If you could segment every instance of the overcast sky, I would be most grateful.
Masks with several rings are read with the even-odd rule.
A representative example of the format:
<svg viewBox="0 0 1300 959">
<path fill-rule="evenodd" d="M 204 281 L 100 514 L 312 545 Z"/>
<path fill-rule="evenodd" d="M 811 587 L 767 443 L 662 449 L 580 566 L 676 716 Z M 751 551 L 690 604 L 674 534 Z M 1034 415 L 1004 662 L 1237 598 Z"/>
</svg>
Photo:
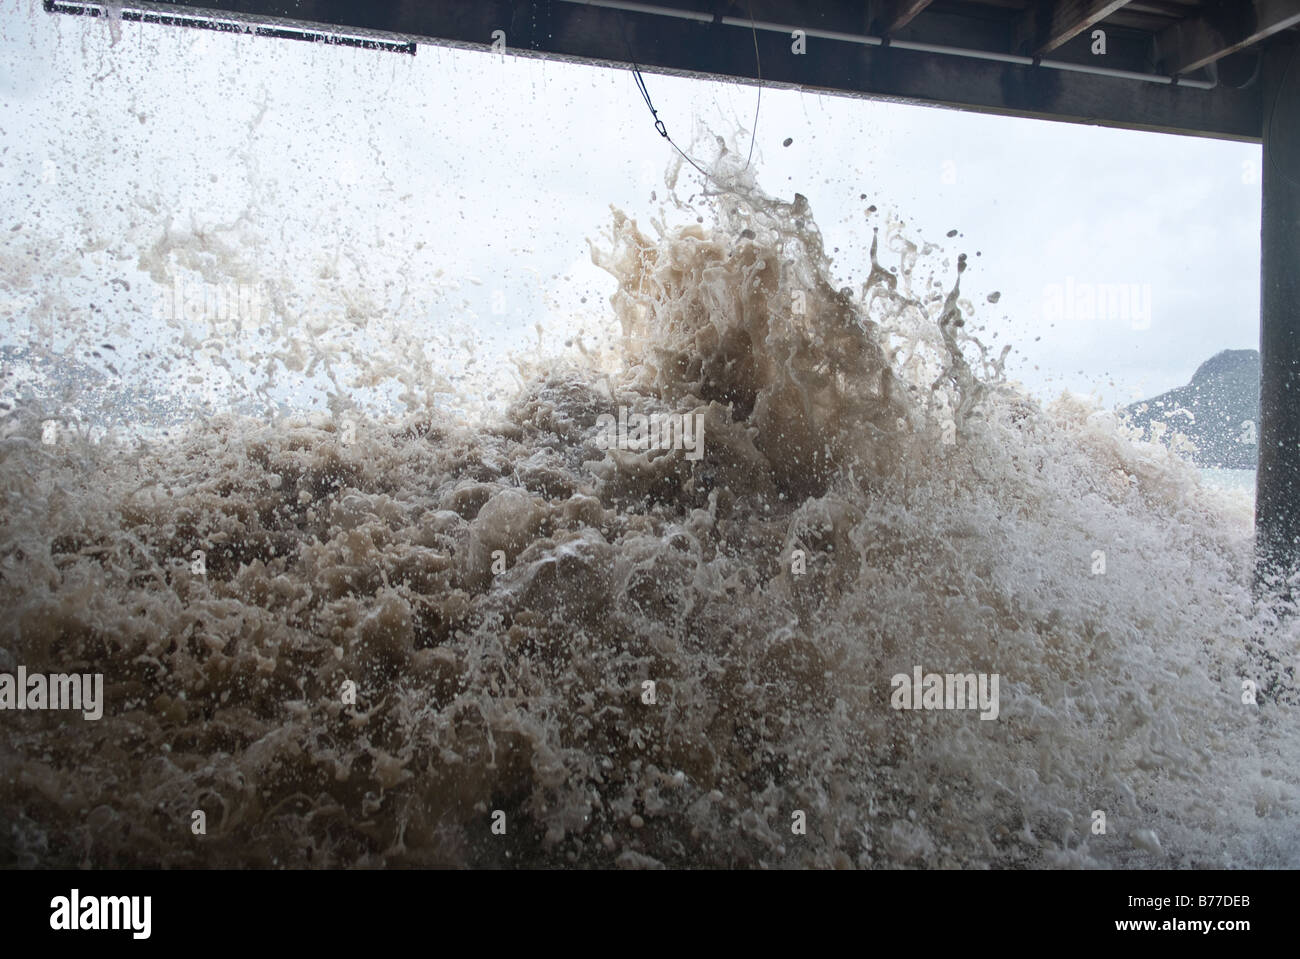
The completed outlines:
<svg viewBox="0 0 1300 959">
<path fill-rule="evenodd" d="M 575 312 L 604 323 L 612 281 L 591 265 L 586 239 L 599 237 L 613 204 L 646 222 L 672 152 L 656 132 L 629 72 L 421 45 L 416 56 L 47 14 L 36 0 L 0 0 L 0 297 L 18 317 L 37 302 L 100 311 L 104 332 L 142 348 L 174 333 L 150 319 L 163 273 L 148 276 L 139 257 L 168 234 L 179 250 L 169 262 L 193 265 L 219 245 L 229 275 L 303 291 L 319 280 L 356 291 L 355 316 L 384 315 L 371 329 L 378 349 L 388 329 L 423 331 L 453 366 L 457 338 L 479 338 L 498 353 L 529 348 L 536 323 L 570 326 Z M 972 258 L 964 285 L 993 344 L 1015 344 L 1008 371 L 1041 396 L 1069 388 L 1114 403 L 1152 394 L 1185 382 L 1198 364 L 1220 349 L 1258 346 L 1259 146 L 998 117 L 767 88 L 762 95 L 754 158 L 760 186 L 771 194 L 806 194 L 836 260 L 837 282 L 862 282 L 870 236 L 866 205 L 898 213 L 915 235 Z M 660 117 L 684 147 L 704 127 L 747 144 L 756 88 L 645 74 Z M 1091 286 L 1149 287 L 1150 316 L 1053 317 L 1054 293 Z"/>
</svg>

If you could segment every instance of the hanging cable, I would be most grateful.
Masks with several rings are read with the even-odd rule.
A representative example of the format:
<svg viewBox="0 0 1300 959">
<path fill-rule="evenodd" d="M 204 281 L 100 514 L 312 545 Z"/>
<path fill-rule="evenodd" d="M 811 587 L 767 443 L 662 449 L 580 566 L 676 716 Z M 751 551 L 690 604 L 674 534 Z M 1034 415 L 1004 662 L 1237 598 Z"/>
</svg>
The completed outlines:
<svg viewBox="0 0 1300 959">
<path fill-rule="evenodd" d="M 758 84 L 755 115 L 751 130 L 751 142 L 746 162 L 745 169 L 748 170 L 752 156 L 754 146 L 762 92 L 761 60 L 759 54 L 757 43 L 756 30 L 752 10 L 752 2 L 747 1 L 747 7 L 750 13 L 751 27 L 751 32 L 755 51 L 756 69 Z"/>
<path fill-rule="evenodd" d="M 720 186 L 726 186 L 710 173 L 703 168 L 673 141 L 653 104 L 638 64 L 632 55 L 624 21 L 624 40 L 636 84 L 653 118 L 655 128 L 686 161 L 700 173 Z M 750 13 L 751 29 L 755 52 L 757 81 L 759 85 L 754 119 L 751 131 L 751 141 L 744 169 L 748 169 L 752 160 L 762 93 L 761 61 L 758 50 L 756 28 L 752 12 L 752 4 L 747 4 Z"/>
</svg>

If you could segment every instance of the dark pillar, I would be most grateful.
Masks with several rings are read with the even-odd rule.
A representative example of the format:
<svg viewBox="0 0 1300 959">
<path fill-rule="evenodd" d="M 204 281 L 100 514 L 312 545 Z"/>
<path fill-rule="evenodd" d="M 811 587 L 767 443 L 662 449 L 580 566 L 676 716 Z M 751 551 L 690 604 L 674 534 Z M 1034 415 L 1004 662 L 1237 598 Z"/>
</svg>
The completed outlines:
<svg viewBox="0 0 1300 959">
<path fill-rule="evenodd" d="M 1264 107 L 1261 254 L 1261 389 L 1256 511 L 1257 574 L 1261 580 L 1300 569 L 1300 43 L 1274 43 L 1265 52 L 1262 76 Z"/>
</svg>

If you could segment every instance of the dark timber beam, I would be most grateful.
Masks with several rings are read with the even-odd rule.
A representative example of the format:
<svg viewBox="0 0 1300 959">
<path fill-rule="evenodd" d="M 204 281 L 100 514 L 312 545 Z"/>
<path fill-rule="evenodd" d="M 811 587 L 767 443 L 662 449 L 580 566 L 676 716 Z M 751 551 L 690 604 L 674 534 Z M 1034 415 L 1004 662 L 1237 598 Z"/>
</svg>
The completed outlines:
<svg viewBox="0 0 1300 959">
<path fill-rule="evenodd" d="M 1256 546 L 1261 578 L 1300 570 L 1300 121 L 1300 43 L 1293 42 L 1266 50 L 1263 68 L 1265 115 L 1263 150 L 1261 257 L 1261 378 L 1259 446 L 1256 506 Z"/>
<path fill-rule="evenodd" d="M 886 4 L 880 23 L 880 28 L 883 33 L 890 35 L 906 26 L 920 13 L 931 4 L 933 0 L 890 0 Z"/>
<path fill-rule="evenodd" d="M 1228 55 L 1265 39 L 1300 22 L 1300 0 L 1237 0 L 1232 4 L 1210 8 L 1201 16 L 1169 26 L 1157 39 L 1162 62 L 1162 72 L 1171 75 L 1185 75 Z"/>
<path fill-rule="evenodd" d="M 1014 37 L 1014 49 L 1029 56 L 1043 56 L 1127 5 L 1128 0 L 1055 0 L 1055 2 L 1032 5 L 1017 19 Z"/>
<path fill-rule="evenodd" d="M 122 8 L 235 15 L 246 21 L 304 25 L 313 30 L 365 31 L 365 35 L 442 43 L 480 51 L 491 51 L 494 31 L 503 33 L 505 51 L 512 56 L 541 57 L 616 66 L 635 60 L 645 72 L 756 82 L 760 68 L 763 85 L 905 101 L 1007 115 L 1258 142 L 1261 110 L 1258 89 L 1198 89 L 1120 77 L 1065 71 L 1006 60 L 1007 31 L 985 59 L 888 46 L 867 35 L 867 5 L 860 0 L 825 0 L 817 5 L 753 0 L 754 20 L 764 24 L 757 32 L 758 59 L 747 16 L 727 24 L 680 0 L 671 0 L 675 15 L 561 0 L 450 0 L 377 4 L 360 0 L 195 0 L 178 6 L 126 0 Z M 906 29 L 909 41 L 931 42 L 928 16 L 918 18 Z M 806 56 L 794 53 L 788 28 L 806 31 Z M 969 22 L 968 36 L 980 36 L 981 18 L 958 18 Z M 947 21 L 934 13 L 936 31 Z"/>
</svg>

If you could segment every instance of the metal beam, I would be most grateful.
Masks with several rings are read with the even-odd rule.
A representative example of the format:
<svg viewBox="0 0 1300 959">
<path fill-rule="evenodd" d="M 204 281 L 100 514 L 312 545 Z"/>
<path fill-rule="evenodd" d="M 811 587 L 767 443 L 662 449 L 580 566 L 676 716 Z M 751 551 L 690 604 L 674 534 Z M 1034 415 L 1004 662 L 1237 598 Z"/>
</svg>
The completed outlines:
<svg viewBox="0 0 1300 959">
<path fill-rule="evenodd" d="M 1041 56 L 1057 48 L 1126 5 L 1129 0 L 1057 0 L 1049 5 L 1044 4 L 1032 5 L 1018 18 L 1015 28 L 1013 49 L 1031 56 Z"/>
<path fill-rule="evenodd" d="M 1256 505 L 1257 571 L 1263 579 L 1300 570 L 1300 228 L 1300 123 L 1300 42 L 1276 46 L 1266 51 L 1262 74 L 1266 112 L 1264 124 L 1261 241 L 1261 377 L 1259 446 Z"/>
<path fill-rule="evenodd" d="M 886 5 L 884 15 L 881 19 L 881 29 L 884 34 L 890 35 L 906 26 L 920 13 L 931 4 L 933 0 L 890 0 Z"/>
<path fill-rule="evenodd" d="M 1300 0 L 1241 0 L 1230 5 L 1210 8 L 1201 16 L 1175 24 L 1159 35 L 1158 42 L 1163 71 L 1171 75 L 1188 74 L 1221 58 L 1265 39 L 1278 32 L 1300 24 Z"/>
</svg>

